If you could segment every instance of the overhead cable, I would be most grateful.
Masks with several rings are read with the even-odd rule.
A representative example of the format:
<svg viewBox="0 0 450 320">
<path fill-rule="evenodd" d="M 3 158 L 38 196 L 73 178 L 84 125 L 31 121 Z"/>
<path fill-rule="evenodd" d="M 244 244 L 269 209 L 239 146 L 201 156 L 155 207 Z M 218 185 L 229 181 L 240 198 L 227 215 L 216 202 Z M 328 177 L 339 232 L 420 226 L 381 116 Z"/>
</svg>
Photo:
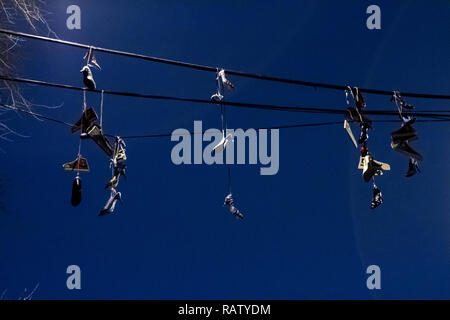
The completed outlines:
<svg viewBox="0 0 450 320">
<path fill-rule="evenodd" d="M 198 64 L 156 57 L 140 54 L 116 50 L 105 48 L 58 39 L 26 33 L 3 29 L 0 29 L 0 33 L 7 34 L 14 36 L 27 38 L 61 44 L 76 47 L 94 50 L 100 52 L 124 56 L 160 63 L 200 70 L 212 72 L 217 72 L 217 67 L 214 67 Z M 310 87 L 338 90 L 346 90 L 349 86 L 334 84 L 308 81 L 271 76 L 222 68 L 227 74 L 231 75 L 268 81 L 277 82 Z M 442 94 L 436 94 L 409 92 L 402 92 L 400 93 L 405 97 L 423 98 L 430 99 L 450 99 L 450 95 Z M 361 92 L 366 93 L 392 96 L 394 90 L 384 90 L 368 88 L 358 88 Z"/>
</svg>

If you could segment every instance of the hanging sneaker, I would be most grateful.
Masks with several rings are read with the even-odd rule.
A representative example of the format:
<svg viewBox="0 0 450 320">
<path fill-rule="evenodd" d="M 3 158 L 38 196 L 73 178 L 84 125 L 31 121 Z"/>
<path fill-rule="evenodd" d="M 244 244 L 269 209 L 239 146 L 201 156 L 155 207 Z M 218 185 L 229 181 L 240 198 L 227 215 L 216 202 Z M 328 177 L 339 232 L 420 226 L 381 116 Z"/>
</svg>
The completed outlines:
<svg viewBox="0 0 450 320">
<path fill-rule="evenodd" d="M 96 67 L 100 70 L 101 70 L 101 68 L 96 59 L 95 54 L 93 48 L 94 47 L 90 47 L 86 52 L 83 58 L 86 62 L 87 65 L 92 66 L 92 65 Z"/>
<path fill-rule="evenodd" d="M 99 216 L 101 216 L 109 214 L 113 212 L 114 212 L 117 200 L 118 200 L 122 201 L 121 194 L 122 193 L 118 192 L 113 188 L 111 188 L 111 192 L 110 197 L 107 202 L 103 209 L 100 211 Z"/>
<path fill-rule="evenodd" d="M 83 128 L 82 133 L 83 134 L 85 134 L 87 129 L 92 125 L 95 123 L 98 118 L 97 114 L 93 108 L 87 108 L 83 113 L 80 119 L 72 126 L 71 130 L 72 134 Z"/>
<path fill-rule="evenodd" d="M 409 165 L 408 170 L 406 174 L 406 177 L 411 177 L 417 173 L 418 172 L 420 172 L 417 160 L 411 157 L 410 157 L 409 161 Z"/>
<path fill-rule="evenodd" d="M 92 72 L 88 65 L 86 65 L 79 71 L 83 73 L 83 82 L 86 87 L 90 90 L 94 90 L 96 89 L 96 85 L 94 80 Z"/>
<path fill-rule="evenodd" d="M 363 177 L 365 182 L 366 182 L 370 181 L 373 177 L 375 175 L 381 175 L 383 174 L 382 169 L 382 164 L 374 160 L 370 155 L 366 155 L 364 160 Z"/>
<path fill-rule="evenodd" d="M 367 123 L 364 122 L 360 124 L 361 130 L 360 137 L 358 141 L 359 144 L 363 144 L 367 142 L 369 136 L 368 135 L 368 131 L 370 127 L 371 126 Z"/>
<path fill-rule="evenodd" d="M 71 162 L 63 164 L 63 168 L 66 172 L 67 171 L 88 172 L 89 170 L 87 159 L 82 157 L 78 157 L 77 159 Z"/>
<path fill-rule="evenodd" d="M 113 155 L 113 149 L 110 143 L 106 137 L 105 137 L 101 128 L 101 127 L 96 124 L 91 125 L 87 130 L 87 133 L 92 140 L 111 158 Z"/>
<path fill-rule="evenodd" d="M 233 140 L 233 138 L 232 134 L 228 134 L 225 138 L 225 134 L 226 133 L 222 132 L 222 138 L 220 142 L 213 148 L 213 153 L 214 155 L 219 153 L 223 151 L 228 143 L 228 142 Z"/>
<path fill-rule="evenodd" d="M 234 205 L 234 201 L 232 197 L 232 194 L 230 193 L 225 197 L 224 206 L 229 206 L 230 208 L 230 212 L 236 217 L 242 219 L 244 218 L 244 216 Z"/>
<path fill-rule="evenodd" d="M 378 189 L 376 185 L 374 185 L 373 192 L 372 200 L 371 205 L 371 209 L 375 209 L 376 208 L 383 203 L 382 193 L 381 193 L 380 189 Z"/>
<path fill-rule="evenodd" d="M 359 110 L 360 110 L 366 107 L 366 104 L 364 99 L 358 87 L 352 87 L 351 89 L 352 95 L 354 99 L 356 108 Z"/>
<path fill-rule="evenodd" d="M 413 149 L 411 147 L 408 142 L 404 141 L 405 142 L 401 142 L 397 143 L 391 142 L 391 146 L 394 150 L 404 154 L 408 156 L 417 160 L 423 160 L 423 156 L 419 153 Z"/>
<path fill-rule="evenodd" d="M 395 144 L 400 143 L 406 141 L 412 141 L 417 139 L 418 138 L 416 130 L 409 124 L 403 124 L 401 128 L 391 133 L 391 138 L 394 143 Z"/>
<path fill-rule="evenodd" d="M 115 166 L 114 167 L 114 175 L 120 175 L 125 177 L 126 179 L 125 168 L 126 170 L 126 165 L 124 161 L 122 160 L 118 160 L 120 161 L 117 161 Z"/>
<path fill-rule="evenodd" d="M 105 189 L 116 188 L 118 186 L 119 180 L 119 175 L 114 175 L 107 183 L 105 186 Z"/>
<path fill-rule="evenodd" d="M 358 112 L 355 108 L 351 107 L 348 107 L 345 112 L 345 116 L 348 120 L 353 121 L 360 121 L 359 117 L 359 113 Z"/>
<path fill-rule="evenodd" d="M 81 200 L 81 189 L 82 185 L 81 182 L 81 178 L 78 176 L 76 176 L 73 182 L 72 188 L 71 199 L 71 203 L 73 206 L 77 206 L 80 204 Z"/>
<path fill-rule="evenodd" d="M 217 77 L 220 78 L 221 81 L 223 85 L 229 89 L 234 89 L 234 85 L 227 79 L 225 75 L 225 71 L 223 69 L 219 71 Z"/>
<path fill-rule="evenodd" d="M 244 215 L 235 207 L 234 206 L 230 206 L 230 211 L 235 217 L 240 219 L 244 219 Z"/>
</svg>

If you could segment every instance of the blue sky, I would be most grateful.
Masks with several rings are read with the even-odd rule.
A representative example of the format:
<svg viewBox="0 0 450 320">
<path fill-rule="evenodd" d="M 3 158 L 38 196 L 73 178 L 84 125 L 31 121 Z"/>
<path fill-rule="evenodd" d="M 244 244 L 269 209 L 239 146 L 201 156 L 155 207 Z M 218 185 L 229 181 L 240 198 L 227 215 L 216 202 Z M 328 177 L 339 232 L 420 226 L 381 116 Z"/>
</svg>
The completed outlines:
<svg viewBox="0 0 450 320">
<path fill-rule="evenodd" d="M 238 221 L 221 205 L 227 192 L 226 167 L 219 165 L 173 165 L 169 155 L 175 143 L 166 138 L 127 141 L 128 179 L 120 182 L 124 203 L 118 204 L 114 215 L 97 217 L 109 194 L 102 188 L 110 175 L 107 157 L 90 141 L 82 145 L 82 153 L 89 161 L 91 172 L 83 175 L 83 202 L 74 209 L 69 202 L 73 174 L 62 171 L 61 164 L 75 159 L 79 139 L 66 127 L 17 114 L 8 124 L 30 138 L 15 138 L 13 143 L 2 142 L 0 159 L 4 209 L 0 214 L 0 291 L 7 289 L 6 298 L 16 298 L 39 281 L 36 299 L 361 299 L 450 298 L 450 238 L 448 149 L 444 142 L 449 133 L 447 124 L 417 123 L 420 138 L 414 146 L 423 153 L 422 173 L 406 180 L 407 158 L 391 150 L 389 134 L 400 124 L 375 124 L 368 144 L 376 159 L 390 163 L 393 170 L 376 180 L 386 202 L 376 210 L 370 210 L 371 185 L 364 183 L 357 167 L 359 156 L 341 126 L 280 130 L 280 168 L 277 176 L 259 176 L 259 165 L 233 165 L 233 194 L 239 209 L 246 214 L 246 220 Z M 78 1 L 82 13 L 81 30 L 66 29 L 66 9 L 72 1 L 48 2 L 50 25 L 61 39 L 201 64 L 305 80 L 400 91 L 439 93 L 448 92 L 450 10 L 449 1 L 414 1 L 299 1 L 295 2 L 251 1 L 133 1 Z M 98 88 L 208 99 L 215 89 L 215 74 L 100 53 L 96 56 L 103 70 L 93 70 Z M 104 96 L 104 130 L 121 135 L 168 133 L 177 128 L 193 129 L 193 120 L 202 120 L 204 128 L 220 128 L 219 109 L 206 105 Z M 19 74 L 24 77 L 81 86 L 82 49 L 28 40 L 21 44 Z M 346 105 L 343 92 L 286 85 L 229 76 L 237 88 L 226 96 L 228 100 L 343 109 Z M 344 119 L 336 116 L 228 108 L 229 128 L 259 127 Z M 52 111 L 36 107 L 36 111 L 73 123 L 80 116 L 82 93 L 51 88 L 24 86 L 22 91 L 34 104 L 64 105 Z M 366 267 L 372 264 L 380 265 L 382 289 L 375 292 L 366 289 Z M 82 290 L 66 289 L 66 267 L 72 264 L 81 266 Z M 366 29 L 366 7 L 377 3 L 381 9 L 381 30 Z M 365 95 L 368 110 L 395 108 L 386 96 Z M 448 108 L 448 101 L 408 99 L 419 110 Z M 89 92 L 87 104 L 99 110 L 100 96 Z M 13 29 L 29 31 L 19 24 Z"/>
</svg>

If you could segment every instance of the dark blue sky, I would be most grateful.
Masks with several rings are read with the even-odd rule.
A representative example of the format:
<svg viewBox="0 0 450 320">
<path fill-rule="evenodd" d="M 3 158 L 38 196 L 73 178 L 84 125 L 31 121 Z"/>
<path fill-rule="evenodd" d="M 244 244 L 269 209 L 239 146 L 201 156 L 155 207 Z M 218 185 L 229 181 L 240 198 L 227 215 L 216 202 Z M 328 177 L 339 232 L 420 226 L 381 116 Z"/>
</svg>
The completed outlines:
<svg viewBox="0 0 450 320">
<path fill-rule="evenodd" d="M 371 185 L 364 183 L 357 166 L 359 154 L 350 143 L 342 126 L 290 129 L 280 130 L 280 168 L 277 176 L 259 176 L 259 165 L 233 165 L 233 197 L 247 218 L 239 222 L 221 205 L 227 192 L 225 166 L 173 165 L 169 155 L 175 143 L 166 138 L 127 141 L 128 179 L 120 182 L 124 203 L 117 205 L 115 216 L 97 217 L 109 194 L 102 188 L 110 175 L 107 157 L 90 141 L 83 144 L 82 153 L 89 161 L 91 172 L 83 175 L 83 199 L 79 208 L 69 205 L 73 174 L 62 171 L 61 164 L 75 159 L 79 140 L 67 127 L 18 115 L 7 124 L 31 138 L 16 138 L 14 143 L 1 142 L 1 177 L 5 192 L 1 195 L 6 210 L 0 212 L 0 292 L 8 288 L 6 298 L 16 298 L 39 281 L 38 299 L 336 299 L 450 298 L 449 150 L 445 143 L 450 131 L 446 124 L 417 123 L 420 139 L 414 144 L 424 155 L 422 173 L 406 180 L 407 158 L 391 150 L 389 133 L 400 124 L 376 124 L 368 142 L 376 159 L 390 163 L 392 170 L 376 181 L 383 192 L 385 203 L 374 211 L 370 210 Z M 286 77 L 391 90 L 448 93 L 450 9 L 449 1 L 284 1 L 133 1 L 79 1 L 82 15 L 81 30 L 74 31 L 66 29 L 66 8 L 72 1 L 49 1 L 50 25 L 61 39 L 213 66 Z M 98 53 L 102 71 L 93 70 L 98 88 L 208 99 L 215 89 L 215 74 Z M 107 132 L 124 135 L 172 132 L 175 128 L 193 129 L 193 120 L 202 120 L 204 128 L 220 128 L 219 113 L 216 107 L 185 103 L 104 96 L 104 127 Z M 82 49 L 27 40 L 21 44 L 20 76 L 81 86 Z M 229 76 L 237 88 L 226 97 L 230 100 L 303 106 L 346 108 L 343 92 L 292 86 Z M 344 119 L 337 116 L 228 108 L 229 128 L 247 128 Z M 65 103 L 60 109 L 48 110 L 38 107 L 34 110 L 71 123 L 79 118 L 82 101 L 82 93 L 51 88 L 24 86 L 23 93 L 36 104 L 55 105 Z M 382 30 L 367 30 L 365 8 L 373 3 L 381 6 Z M 380 265 L 382 289 L 376 292 L 367 290 L 365 269 L 372 264 Z M 67 290 L 65 269 L 72 264 L 81 266 L 82 290 Z M 365 95 L 368 110 L 395 108 L 386 96 Z M 408 99 L 419 110 L 448 108 L 448 101 Z M 88 93 L 88 104 L 99 109 L 100 96 Z M 18 24 L 14 29 L 29 31 Z"/>
</svg>

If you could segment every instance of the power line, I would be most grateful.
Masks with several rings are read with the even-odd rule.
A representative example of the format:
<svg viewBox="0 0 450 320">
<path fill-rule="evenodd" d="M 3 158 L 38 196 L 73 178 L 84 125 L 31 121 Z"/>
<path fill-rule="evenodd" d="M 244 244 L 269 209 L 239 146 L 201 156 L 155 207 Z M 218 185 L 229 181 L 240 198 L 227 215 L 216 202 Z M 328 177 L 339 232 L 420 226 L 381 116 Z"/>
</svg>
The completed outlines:
<svg viewBox="0 0 450 320">
<path fill-rule="evenodd" d="M 0 33 L 38 40 L 61 44 L 88 49 L 92 48 L 95 51 L 124 56 L 150 61 L 160 63 L 206 71 L 213 72 L 217 72 L 218 68 L 209 66 L 162 58 L 155 57 L 134 53 L 98 47 L 88 45 L 64 40 L 41 36 L 26 33 L 3 29 L 0 29 Z M 314 82 L 292 79 L 278 77 L 233 70 L 228 69 L 224 69 L 227 74 L 244 77 L 262 80 L 306 86 L 316 88 L 321 88 L 337 90 L 346 90 L 349 86 L 333 84 Z M 401 96 L 408 97 L 434 99 L 450 99 L 450 95 L 407 92 L 401 92 Z M 359 92 L 381 95 L 386 95 L 391 96 L 394 91 L 365 88 L 359 88 Z"/>
<path fill-rule="evenodd" d="M 53 118 L 24 109 L 11 106 L 0 103 L 0 106 L 8 109 L 22 112 L 33 116 L 51 121 L 71 127 L 73 126 L 73 124 L 60 120 Z M 288 128 L 311 127 L 326 126 L 330 125 L 341 124 L 343 121 L 336 121 L 334 122 L 308 123 L 270 127 L 255 128 L 255 130 L 264 129 L 281 129 Z M 171 133 L 165 133 L 163 134 L 157 134 L 121 136 L 121 138 L 125 139 L 146 138 L 166 137 L 174 135 Z M 200 132 L 189 132 L 189 134 L 203 134 L 206 132 L 204 131 Z M 108 134 L 104 134 L 110 137 L 114 137 L 114 135 Z"/>
<path fill-rule="evenodd" d="M 268 130 L 275 129 L 302 128 L 307 127 L 319 127 L 335 125 L 342 125 L 342 121 L 335 121 L 331 122 L 302 123 L 299 124 L 287 125 L 272 126 L 268 126 L 264 127 L 254 128 L 255 130 L 266 129 Z M 47 120 L 70 127 L 74 126 L 73 124 L 37 113 L 27 110 L 0 103 L 0 106 L 8 109 L 18 111 L 40 118 Z M 169 133 L 156 133 L 154 134 L 135 135 L 121 136 L 121 138 L 126 139 L 135 139 L 152 138 L 165 137 L 176 136 L 177 134 Z M 415 122 L 450 122 L 450 119 L 419 119 Z M 398 123 L 398 120 L 373 120 L 373 122 L 382 123 Z M 190 131 L 189 135 L 200 134 L 205 134 L 206 130 L 201 132 L 196 132 Z M 111 137 L 115 137 L 115 135 L 105 133 L 106 136 Z M 180 135 L 187 135 L 189 134 L 179 134 Z M 243 130 L 250 129 L 248 128 Z"/>
<path fill-rule="evenodd" d="M 319 127 L 337 125 L 341 125 L 344 123 L 341 121 L 335 121 L 333 122 L 326 122 L 308 123 L 304 123 L 289 125 L 273 126 L 254 128 L 252 128 L 256 130 L 265 129 L 269 130 L 274 129 L 303 128 L 306 127 Z M 157 132 L 156 134 L 136 135 L 125 136 L 121 136 L 121 138 L 126 139 L 136 139 L 153 138 L 164 137 L 177 136 L 177 134 L 167 133 L 162 134 Z M 415 122 L 450 122 L 450 119 L 419 119 Z M 399 120 L 373 120 L 373 122 L 382 123 L 399 123 Z M 199 134 L 205 134 L 206 130 L 201 132 L 195 132 L 191 131 L 187 134 L 178 134 L 179 136 Z M 250 129 L 248 128 L 243 130 Z"/>
<path fill-rule="evenodd" d="M 343 114 L 347 113 L 345 109 L 338 109 L 314 107 L 297 107 L 250 103 L 225 101 L 220 101 L 224 105 L 245 108 L 270 110 L 279 111 L 302 112 L 309 113 Z M 155 95 L 151 94 L 145 94 L 130 92 L 122 92 L 116 91 L 95 89 L 88 91 L 99 93 L 107 94 L 111 95 L 132 97 L 183 102 L 201 103 L 211 105 L 217 105 L 217 102 L 209 100 L 180 97 Z M 13 77 L 7 77 L 0 74 L 0 79 L 7 81 L 11 81 L 30 84 L 59 88 L 71 90 L 82 91 L 87 89 L 70 85 L 47 82 L 39 80 Z M 369 115 L 392 116 L 398 116 L 397 111 L 379 110 L 367 110 L 362 113 Z M 419 117 L 450 117 L 450 114 L 412 112 L 411 115 Z"/>
<path fill-rule="evenodd" d="M 60 120 L 53 118 L 40 114 L 27 110 L 20 108 L 19 108 L 12 106 L 6 105 L 2 103 L 0 103 L 0 106 L 4 108 L 6 108 L 13 111 L 19 111 L 36 117 L 39 118 L 51 121 L 57 123 L 65 125 L 71 127 L 73 126 L 73 124 Z"/>
<path fill-rule="evenodd" d="M 267 127 L 254 128 L 252 128 L 256 130 L 265 129 L 269 130 L 272 129 L 284 129 L 291 128 L 312 127 L 329 126 L 331 125 L 342 124 L 342 121 L 337 121 L 333 122 L 329 122 L 311 123 L 304 123 L 291 125 L 287 125 Z M 143 135 L 125 136 L 121 136 L 121 138 L 128 139 L 147 138 L 166 137 L 173 136 L 177 136 L 177 134 L 167 133 L 163 134 L 153 134 Z M 199 132 L 195 132 L 191 131 L 189 133 L 190 135 L 199 134 L 205 134 L 206 131 Z M 186 134 L 178 134 L 182 136 Z M 249 128 L 245 129 L 242 130 L 248 130 Z"/>
</svg>

